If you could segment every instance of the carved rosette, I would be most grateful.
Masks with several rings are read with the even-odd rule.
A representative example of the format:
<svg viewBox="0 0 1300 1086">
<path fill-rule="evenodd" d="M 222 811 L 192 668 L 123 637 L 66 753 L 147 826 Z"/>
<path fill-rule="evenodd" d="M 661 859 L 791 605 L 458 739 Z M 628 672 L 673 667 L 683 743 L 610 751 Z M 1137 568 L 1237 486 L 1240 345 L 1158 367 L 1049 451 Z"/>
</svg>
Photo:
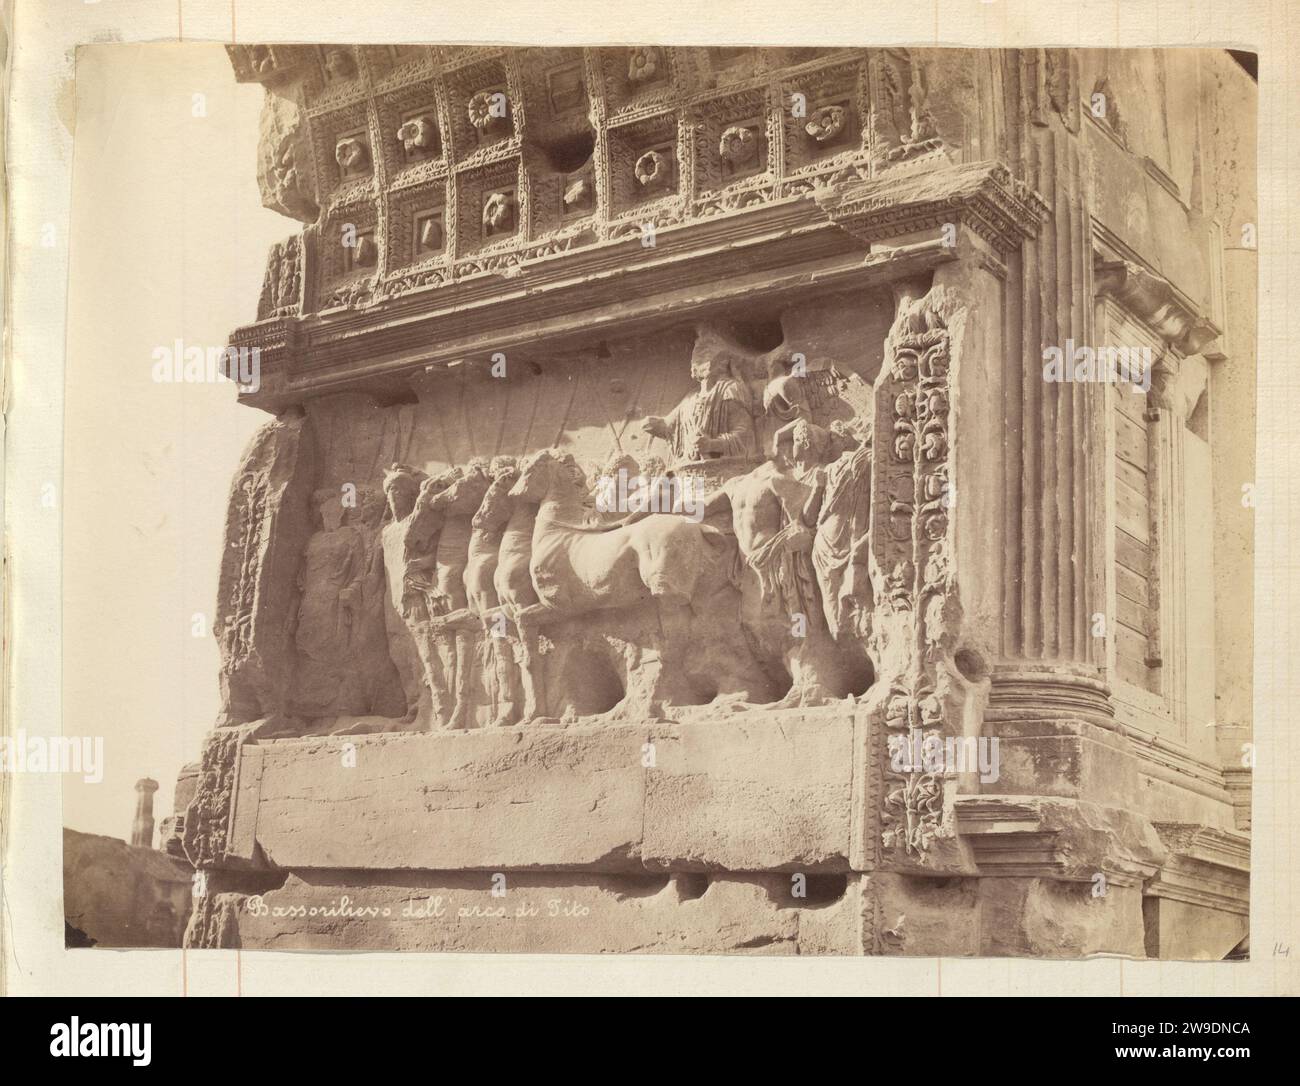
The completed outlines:
<svg viewBox="0 0 1300 1086">
<path fill-rule="evenodd" d="M 634 166 L 634 173 L 639 184 L 649 189 L 658 188 L 665 184 L 668 178 L 671 167 L 668 158 L 657 151 L 650 150 L 644 153 L 637 160 Z"/>
<path fill-rule="evenodd" d="M 511 230 L 514 224 L 514 204 L 509 193 L 503 192 L 493 192 L 486 200 L 482 216 L 484 226 L 491 232 L 498 231 L 503 232 Z"/>
<path fill-rule="evenodd" d="M 627 76 L 629 83 L 636 84 L 645 83 L 655 78 L 658 74 L 663 61 L 661 49 L 656 47 L 639 47 L 629 52 Z"/>
<path fill-rule="evenodd" d="M 840 106 L 831 105 L 820 108 L 814 112 L 805 125 L 805 132 L 818 143 L 824 143 L 838 136 L 844 129 L 847 117 L 845 109 Z"/>
<path fill-rule="evenodd" d="M 719 153 L 722 158 L 736 166 L 746 165 L 754 159 L 758 149 L 758 141 L 754 129 L 732 124 L 724 130 L 719 140 Z"/>
<path fill-rule="evenodd" d="M 359 169 L 367 163 L 368 155 L 364 142 L 358 138 L 346 138 L 338 141 L 335 150 L 335 158 L 338 164 L 346 171 L 351 171 Z"/>
<path fill-rule="evenodd" d="M 480 90 L 471 97 L 467 105 L 467 115 L 470 122 L 478 132 L 484 132 L 504 123 L 507 117 L 508 100 L 503 92 L 498 90 Z"/>
<path fill-rule="evenodd" d="M 404 150 L 409 154 L 416 151 L 432 149 L 434 142 L 436 129 L 431 118 L 427 116 L 421 115 L 405 121 L 397 130 L 396 137 L 403 145 Z"/>
<path fill-rule="evenodd" d="M 877 452 L 872 501 L 874 567 L 879 582 L 877 620 L 887 693 L 882 706 L 884 749 L 880 751 L 881 843 L 885 853 L 922 863 L 935 838 L 952 836 L 951 819 L 945 816 L 945 782 L 952 768 L 931 764 L 926 752 L 945 736 L 948 711 L 940 684 L 941 662 L 949 628 L 947 612 L 951 590 L 949 563 L 949 334 L 923 300 L 895 327 L 888 366 L 876 388 L 876 433 L 888 439 Z"/>
</svg>

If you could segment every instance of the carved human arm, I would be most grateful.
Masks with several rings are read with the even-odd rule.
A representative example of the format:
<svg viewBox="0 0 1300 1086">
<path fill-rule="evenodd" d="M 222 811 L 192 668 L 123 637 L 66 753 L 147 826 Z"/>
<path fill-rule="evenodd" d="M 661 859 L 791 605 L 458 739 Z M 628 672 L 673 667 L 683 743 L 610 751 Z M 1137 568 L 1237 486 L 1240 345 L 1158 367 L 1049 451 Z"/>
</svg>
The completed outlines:
<svg viewBox="0 0 1300 1086">
<path fill-rule="evenodd" d="M 669 436 L 669 429 L 667 421 L 663 417 L 649 416 L 643 420 L 641 425 L 643 430 L 650 435 L 662 439 L 667 440 Z"/>
</svg>

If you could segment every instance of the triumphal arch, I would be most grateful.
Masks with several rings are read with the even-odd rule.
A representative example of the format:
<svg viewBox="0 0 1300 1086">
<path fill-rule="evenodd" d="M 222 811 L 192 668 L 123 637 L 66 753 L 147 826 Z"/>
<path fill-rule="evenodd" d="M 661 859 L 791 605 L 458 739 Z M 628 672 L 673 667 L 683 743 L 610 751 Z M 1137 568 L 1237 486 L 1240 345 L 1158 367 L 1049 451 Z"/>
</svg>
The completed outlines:
<svg viewBox="0 0 1300 1086">
<path fill-rule="evenodd" d="M 261 360 L 240 401 L 268 417 L 234 473 L 219 584 L 223 709 L 196 763 L 182 776 L 169 845 L 206 874 L 186 939 L 191 947 L 1215 957 L 1245 953 L 1250 769 L 1251 533 L 1242 498 L 1253 472 L 1254 262 L 1239 233 L 1254 221 L 1253 82 L 1227 53 L 783 48 L 525 48 L 232 45 L 236 78 L 266 87 L 259 145 L 247 149 L 266 204 L 301 225 L 269 255 L 258 313 L 230 341 Z"/>
</svg>

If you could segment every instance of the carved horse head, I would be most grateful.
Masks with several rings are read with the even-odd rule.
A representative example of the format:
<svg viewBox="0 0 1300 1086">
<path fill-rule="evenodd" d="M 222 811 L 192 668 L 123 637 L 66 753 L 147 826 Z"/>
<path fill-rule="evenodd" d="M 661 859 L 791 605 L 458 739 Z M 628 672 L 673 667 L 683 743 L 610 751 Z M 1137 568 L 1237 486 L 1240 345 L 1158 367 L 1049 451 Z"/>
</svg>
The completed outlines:
<svg viewBox="0 0 1300 1086">
<path fill-rule="evenodd" d="M 520 467 L 518 480 L 508 493 L 510 497 L 539 503 L 549 498 L 570 498 L 576 495 L 582 495 L 586 487 L 585 476 L 573 456 L 554 449 L 543 449 L 527 458 Z"/>
<path fill-rule="evenodd" d="M 491 481 L 470 525 L 475 529 L 494 528 L 508 520 L 513 508 L 514 501 L 509 495 L 519 476 L 518 465 L 513 457 L 495 457 L 489 469 Z"/>
<path fill-rule="evenodd" d="M 435 498 L 460 479 L 461 472 L 459 468 L 451 467 L 434 476 L 426 478 L 422 482 L 410 516 L 410 530 L 418 537 L 426 537 L 441 524 L 442 518 L 439 514 L 441 510 L 434 509 L 432 504 Z"/>
<path fill-rule="evenodd" d="M 460 476 L 444 489 L 431 496 L 428 502 L 428 509 L 440 511 L 448 515 L 470 515 L 478 509 L 489 487 L 491 481 L 485 469 L 486 465 L 482 462 L 471 462 Z"/>
<path fill-rule="evenodd" d="M 418 509 L 426 509 L 435 498 L 455 483 L 460 477 L 462 473 L 460 468 L 452 466 L 435 475 L 425 478 L 420 485 L 416 505 Z"/>
</svg>

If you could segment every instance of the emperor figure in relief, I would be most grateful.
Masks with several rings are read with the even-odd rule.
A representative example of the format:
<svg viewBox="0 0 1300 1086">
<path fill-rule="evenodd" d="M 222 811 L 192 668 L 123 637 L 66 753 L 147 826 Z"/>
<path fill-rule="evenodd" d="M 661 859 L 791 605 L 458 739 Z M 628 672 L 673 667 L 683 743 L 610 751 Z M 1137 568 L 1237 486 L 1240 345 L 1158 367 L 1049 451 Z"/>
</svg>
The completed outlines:
<svg viewBox="0 0 1300 1086">
<path fill-rule="evenodd" d="M 667 442 L 677 463 L 729 457 L 755 456 L 758 452 L 750 397 L 744 381 L 737 377 L 731 362 L 739 350 L 714 323 L 706 322 L 698 326 L 691 361 L 691 377 L 700 384 L 698 389 L 690 393 L 665 417 L 648 417 L 642 425 L 646 432 Z"/>
</svg>

